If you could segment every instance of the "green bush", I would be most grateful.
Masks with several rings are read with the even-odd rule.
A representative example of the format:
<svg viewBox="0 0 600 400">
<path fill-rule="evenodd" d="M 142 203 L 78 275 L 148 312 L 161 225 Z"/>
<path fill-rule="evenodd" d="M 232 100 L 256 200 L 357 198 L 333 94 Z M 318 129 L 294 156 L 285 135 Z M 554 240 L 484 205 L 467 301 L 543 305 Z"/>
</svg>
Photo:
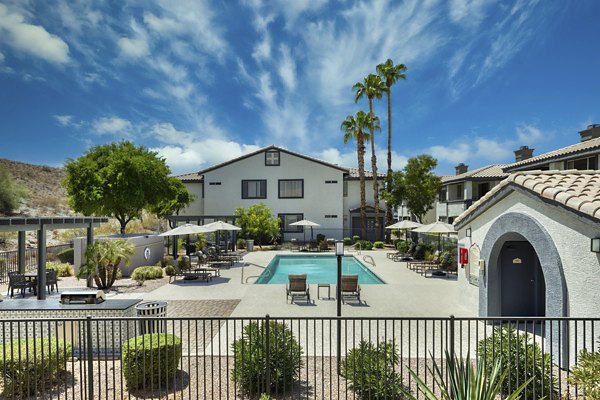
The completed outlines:
<svg viewBox="0 0 600 400">
<path fill-rule="evenodd" d="M 164 271 L 167 276 L 171 276 L 175 275 L 175 269 L 173 265 L 167 265 L 164 270 Z"/>
<path fill-rule="evenodd" d="M 122 278 L 122 272 L 119 268 L 116 273 L 116 275 L 115 279 L 117 280 L 121 280 Z"/>
<path fill-rule="evenodd" d="M 329 250 L 328 242 L 324 240 L 320 242 L 319 243 L 319 248 L 321 251 L 325 251 Z"/>
<path fill-rule="evenodd" d="M 74 264 L 74 250 L 73 248 L 69 248 L 62 251 L 57 254 L 57 256 L 61 263 L 67 263 Z"/>
<path fill-rule="evenodd" d="M 353 243 L 355 243 L 360 240 L 360 236 L 356 235 L 355 234 L 352 238 Z"/>
<path fill-rule="evenodd" d="M 268 394 L 264 393 L 260 396 L 259 400 L 270 400 L 271 398 Z"/>
<path fill-rule="evenodd" d="M 351 349 L 341 363 L 340 374 L 349 381 L 359 398 L 364 399 L 381 399 L 388 398 L 392 399 L 401 398 L 403 391 L 402 378 L 398 368 L 396 366 L 399 360 L 399 354 L 397 349 L 393 342 L 381 342 L 376 345 L 368 341 L 362 340 L 357 348 Z"/>
<path fill-rule="evenodd" d="M 319 233 L 319 234 L 316 235 L 317 244 L 318 243 L 319 243 L 323 241 L 325 241 L 326 238 L 324 234 Z"/>
<path fill-rule="evenodd" d="M 356 242 L 355 241 L 354 247 L 357 251 L 358 249 L 362 250 L 372 250 L 373 246 L 373 243 L 369 241 L 365 240 L 360 240 Z"/>
<path fill-rule="evenodd" d="M 258 393 L 266 388 L 267 357 L 266 359 L 267 327 L 267 322 L 252 322 L 243 328 L 242 338 L 233 342 L 232 346 L 234 358 L 234 380 L 244 391 Z M 303 350 L 296 340 L 291 330 L 284 324 L 271 320 L 268 325 L 269 329 L 270 356 L 269 357 L 271 390 L 282 390 L 285 385 L 288 389 L 299 376 L 302 365 L 301 355 Z"/>
<path fill-rule="evenodd" d="M 46 269 L 49 270 L 54 270 L 57 272 L 57 276 L 60 277 L 67 277 L 74 276 L 74 270 L 71 264 L 67 263 L 46 262 Z"/>
<path fill-rule="evenodd" d="M 411 242 L 410 241 L 402 240 L 397 240 L 395 243 L 395 247 L 397 250 L 398 251 L 402 253 L 406 253 L 409 250 Z"/>
<path fill-rule="evenodd" d="M 142 266 L 135 268 L 131 275 L 131 279 L 140 282 L 142 282 L 146 280 L 150 280 L 159 279 L 163 277 L 163 269 L 159 266 Z"/>
<path fill-rule="evenodd" d="M 349 246 L 353 244 L 353 242 L 352 238 L 348 237 L 344 237 L 343 240 L 345 246 Z"/>
<path fill-rule="evenodd" d="M 577 365 L 573 368 L 573 372 L 568 379 L 569 383 L 576 385 L 583 395 L 582 398 L 586 400 L 600 400 L 600 351 L 594 352 L 590 352 L 585 349 L 579 353 Z"/>
<path fill-rule="evenodd" d="M 180 269 L 186 269 L 189 265 L 189 259 L 185 256 L 179 256 L 177 260 L 177 264 Z"/>
<path fill-rule="evenodd" d="M 128 389 L 133 390 L 143 388 L 163 389 L 175 386 L 175 377 L 182 350 L 180 338 L 174 335 L 168 334 L 149 334 L 135 337 L 123 343 L 122 348 L 122 363 L 123 373 Z"/>
<path fill-rule="evenodd" d="M 174 259 L 174 257 L 170 255 L 165 255 L 163 258 L 162 263 L 162 267 L 165 268 L 170 265 L 173 265 Z"/>
<path fill-rule="evenodd" d="M 70 343 L 50 337 L 51 338 L 21 339 L 0 345 L 0 361 L 3 384 L 5 394 L 14 393 L 19 397 L 35 394 L 36 390 L 41 390 L 43 386 L 47 389 L 56 384 L 61 373 L 65 372 L 65 364 L 71 355 L 72 348 Z"/>
<path fill-rule="evenodd" d="M 246 240 L 243 238 L 238 238 L 236 242 L 236 248 L 239 249 L 245 249 L 246 245 Z"/>
<path fill-rule="evenodd" d="M 553 366 L 552 359 L 549 353 L 545 352 L 525 333 L 520 334 L 511 323 L 494 329 L 492 335 L 478 343 L 478 356 L 484 359 L 486 371 L 491 374 L 496 360 L 500 362 L 502 371 L 509 371 L 507 378 L 503 381 L 502 390 L 504 394 L 508 393 L 530 378 L 534 378 L 525 389 L 523 399 L 529 399 L 545 397 L 558 396 L 558 390 L 557 379 L 552 372 Z"/>
<path fill-rule="evenodd" d="M 373 247 L 379 249 L 385 248 L 384 247 L 384 242 L 380 241 L 376 241 L 373 243 Z"/>
</svg>

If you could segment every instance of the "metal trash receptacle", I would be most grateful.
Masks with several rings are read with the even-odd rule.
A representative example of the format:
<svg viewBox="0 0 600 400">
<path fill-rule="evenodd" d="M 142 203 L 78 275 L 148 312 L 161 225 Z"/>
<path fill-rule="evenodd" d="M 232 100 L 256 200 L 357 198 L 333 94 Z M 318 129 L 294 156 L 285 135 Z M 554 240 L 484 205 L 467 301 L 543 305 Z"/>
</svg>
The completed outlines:
<svg viewBox="0 0 600 400">
<path fill-rule="evenodd" d="M 246 241 L 246 250 L 247 252 L 251 252 L 253 251 L 254 241 L 255 240 L 249 239 L 247 240 Z"/>
<path fill-rule="evenodd" d="M 163 301 L 152 301 L 141 303 L 135 306 L 137 312 L 137 316 L 143 318 L 139 320 L 139 328 L 141 334 L 149 334 L 162 333 L 166 332 L 166 320 L 159 320 L 154 318 L 163 318 L 167 316 L 167 302 Z"/>
</svg>

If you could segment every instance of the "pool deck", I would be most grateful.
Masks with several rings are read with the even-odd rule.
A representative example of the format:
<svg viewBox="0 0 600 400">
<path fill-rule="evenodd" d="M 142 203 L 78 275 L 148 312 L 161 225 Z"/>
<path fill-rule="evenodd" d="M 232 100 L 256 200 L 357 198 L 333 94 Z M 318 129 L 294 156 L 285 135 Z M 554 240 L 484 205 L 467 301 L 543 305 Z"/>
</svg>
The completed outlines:
<svg viewBox="0 0 600 400">
<path fill-rule="evenodd" d="M 299 299 L 293 304 L 286 303 L 285 284 L 254 285 L 253 283 L 276 254 L 289 254 L 298 255 L 298 252 L 281 251 L 257 252 L 244 255 L 244 267 L 240 262 L 229 269 L 223 269 L 220 276 L 209 282 L 186 281 L 180 280 L 161 287 L 149 293 L 124 295 L 119 296 L 149 300 L 212 300 L 239 299 L 240 302 L 233 312 L 232 317 L 260 317 L 268 314 L 273 317 L 293 317 L 336 316 L 335 285 L 331 285 L 331 299 L 317 299 L 317 284 L 310 284 L 311 303 L 307 304 L 303 299 Z M 351 300 L 342 306 L 342 316 L 379 317 L 446 317 L 452 314 L 456 316 L 476 316 L 476 303 L 468 308 L 458 302 L 459 288 L 455 276 L 426 278 L 406 268 L 406 263 L 389 261 L 386 256 L 387 251 L 364 251 L 356 257 L 361 261 L 364 255 L 370 255 L 377 265 L 370 268 L 387 283 L 383 285 L 362 285 L 361 297 L 363 304 L 359 305 L 355 300 Z M 321 289 L 321 295 L 326 295 L 326 290 Z"/>
</svg>

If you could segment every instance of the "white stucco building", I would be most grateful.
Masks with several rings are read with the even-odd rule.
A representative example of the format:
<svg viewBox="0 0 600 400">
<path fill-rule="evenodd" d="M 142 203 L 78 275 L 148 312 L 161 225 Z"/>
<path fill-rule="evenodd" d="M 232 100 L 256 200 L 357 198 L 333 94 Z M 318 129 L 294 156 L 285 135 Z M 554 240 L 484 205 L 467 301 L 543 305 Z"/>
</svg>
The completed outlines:
<svg viewBox="0 0 600 400">
<path fill-rule="evenodd" d="M 328 238 L 341 239 L 345 236 L 360 235 L 360 189 L 358 171 L 352 168 L 347 168 L 300 154 L 277 146 L 270 146 L 200 171 L 179 176 L 190 192 L 196 195 L 196 200 L 179 214 L 186 216 L 202 216 L 207 219 L 213 219 L 232 216 L 236 207 L 246 208 L 254 204 L 262 203 L 269 207 L 272 214 L 282 219 L 282 233 L 286 241 L 292 238 L 302 239 L 305 233 L 302 227 L 294 227 L 289 224 L 305 218 L 321 225 L 313 229 L 313 234 L 322 233 Z M 366 191 L 368 240 L 373 240 L 375 235 L 374 228 L 372 173 L 366 170 Z M 385 215 L 385 203 L 380 201 L 380 237 L 383 237 L 383 231 Z M 380 174 L 381 181 L 385 177 Z"/>
</svg>

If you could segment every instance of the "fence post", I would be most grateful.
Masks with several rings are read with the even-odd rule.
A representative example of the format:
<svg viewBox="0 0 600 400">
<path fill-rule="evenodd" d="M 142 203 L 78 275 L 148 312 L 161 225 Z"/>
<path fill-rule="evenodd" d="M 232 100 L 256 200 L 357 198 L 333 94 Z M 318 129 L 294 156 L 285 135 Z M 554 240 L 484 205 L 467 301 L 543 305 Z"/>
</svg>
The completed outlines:
<svg viewBox="0 0 600 400">
<path fill-rule="evenodd" d="M 88 400 L 94 400 L 94 392 L 93 385 L 94 381 L 93 366 L 93 355 L 92 324 L 92 317 L 88 315 L 86 319 L 86 345 L 88 373 Z"/>
<path fill-rule="evenodd" d="M 269 396 L 271 394 L 270 389 L 271 382 L 270 371 L 270 317 L 268 313 L 265 318 L 266 324 L 266 392 Z"/>
<path fill-rule="evenodd" d="M 450 359 L 449 362 L 453 363 L 455 358 L 455 317 L 454 315 L 450 315 L 450 334 L 449 355 Z M 450 387 L 450 398 L 453 399 L 455 398 L 451 385 L 449 385 Z"/>
</svg>

